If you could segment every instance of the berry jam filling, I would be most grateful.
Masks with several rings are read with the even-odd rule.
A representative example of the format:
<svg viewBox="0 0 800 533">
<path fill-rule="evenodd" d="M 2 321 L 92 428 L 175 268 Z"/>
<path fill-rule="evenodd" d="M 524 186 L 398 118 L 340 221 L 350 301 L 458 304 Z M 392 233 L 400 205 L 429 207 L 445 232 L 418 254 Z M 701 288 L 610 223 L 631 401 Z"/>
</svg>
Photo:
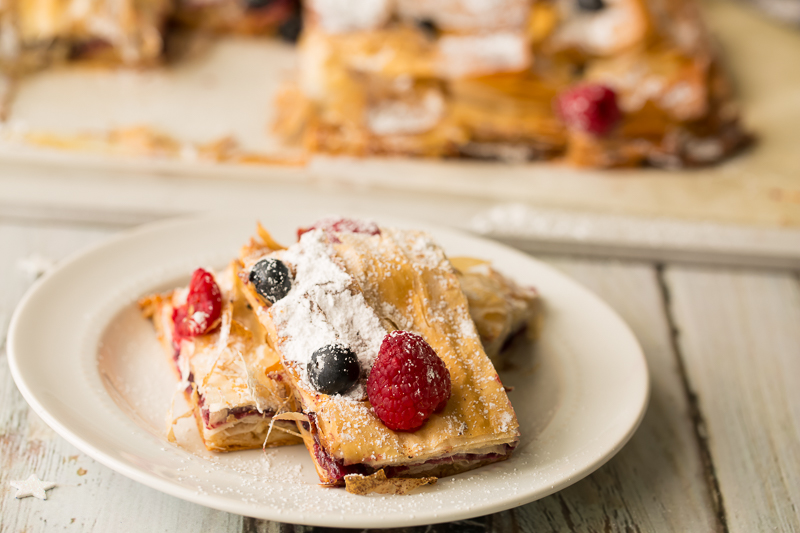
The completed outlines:
<svg viewBox="0 0 800 533">
<path fill-rule="evenodd" d="M 336 233 L 358 233 L 372 235 L 380 235 L 380 230 L 374 222 L 345 218 L 327 218 L 318 221 L 311 226 L 306 228 L 298 228 L 297 235 L 298 241 L 304 233 L 312 230 L 319 229 L 329 232 Z M 333 242 L 339 242 L 337 238 Z"/>
<path fill-rule="evenodd" d="M 416 465 L 406 465 L 387 467 L 383 469 L 388 477 L 398 477 L 412 468 L 422 465 L 436 465 L 451 464 L 459 462 L 469 462 L 467 463 L 479 462 L 484 464 L 488 462 L 494 462 L 502 460 L 510 455 L 513 451 L 515 447 L 506 443 L 504 453 L 470 454 L 461 454 L 440 458 L 432 459 Z"/>
<path fill-rule="evenodd" d="M 341 484 L 345 475 L 352 474 L 363 474 L 367 471 L 363 465 L 344 465 L 342 461 L 334 459 L 321 444 L 318 435 L 319 430 L 317 424 L 316 414 L 310 411 L 307 415 L 309 419 L 309 424 L 304 424 L 304 429 L 311 432 L 314 442 L 314 447 L 313 452 L 317 463 L 327 474 L 330 483 Z"/>
<path fill-rule="evenodd" d="M 227 418 L 232 415 L 237 420 L 250 416 L 257 416 L 263 418 L 269 418 L 275 415 L 273 411 L 267 410 L 260 413 L 255 407 L 245 406 L 236 407 L 228 410 L 226 418 L 210 425 L 210 411 L 203 407 L 204 402 L 202 396 L 199 396 L 199 403 L 201 407 L 201 413 L 206 429 L 214 429 L 228 422 Z"/>
<path fill-rule="evenodd" d="M 256 407 L 246 406 L 241 406 L 228 410 L 228 415 L 233 415 L 237 420 L 249 416 L 259 416 L 263 418 L 268 418 L 274 416 L 274 412 L 270 410 L 266 410 L 260 414 Z M 207 429 L 213 429 L 228 421 L 227 419 L 211 425 L 209 424 L 210 418 L 210 411 L 204 407 L 205 402 L 204 397 L 198 390 L 198 405 L 201 410 L 201 414 L 204 424 Z M 191 395 L 193 389 L 192 384 L 195 384 L 194 376 L 191 371 L 187 378 L 188 385 L 184 392 Z M 181 351 L 177 350 L 174 357 L 174 361 L 179 373 L 181 372 L 178 364 L 178 359 Z"/>
<path fill-rule="evenodd" d="M 330 483 L 341 484 L 345 475 L 352 474 L 370 474 L 377 470 L 362 464 L 344 465 L 342 461 L 334 459 L 321 444 L 318 435 L 316 413 L 308 412 L 309 423 L 303 423 L 303 428 L 311 433 L 314 441 L 314 455 L 318 464 L 326 473 Z M 409 465 L 383 467 L 387 477 L 394 477 L 401 476 L 410 469 L 426 465 L 435 465 L 452 464 L 460 462 L 486 464 L 506 459 L 513 451 L 516 445 L 504 444 L 504 453 L 470 454 L 461 454 L 440 458 L 431 459 L 423 462 Z"/>
</svg>

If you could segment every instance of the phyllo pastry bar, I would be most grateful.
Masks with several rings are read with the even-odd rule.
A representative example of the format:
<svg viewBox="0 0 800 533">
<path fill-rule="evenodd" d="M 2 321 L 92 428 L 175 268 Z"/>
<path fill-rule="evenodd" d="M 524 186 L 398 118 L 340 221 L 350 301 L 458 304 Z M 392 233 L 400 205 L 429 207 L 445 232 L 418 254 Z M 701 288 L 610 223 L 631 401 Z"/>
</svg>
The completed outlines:
<svg viewBox="0 0 800 533">
<path fill-rule="evenodd" d="M 336 229 L 335 225 L 303 232 L 298 242 L 284 250 L 265 238 L 265 246 L 248 246 L 243 250 L 240 275 L 246 296 L 267 332 L 268 343 L 278 352 L 304 418 L 297 423 L 323 485 L 342 485 L 347 474 L 372 474 L 382 470 L 390 478 L 451 475 L 508 458 L 520 438 L 515 413 L 494 367 L 484 351 L 456 273 L 441 248 L 426 233 L 365 225 Z M 412 410 L 401 410 L 411 402 Z"/>
<path fill-rule="evenodd" d="M 170 0 L 10 0 L 0 4 L 0 35 L 3 45 L 0 51 L 0 69 L 13 73 L 22 73 L 40 68 L 59 61 L 77 59 L 86 59 L 104 63 L 132 65 L 146 65 L 156 63 L 161 57 L 164 46 L 164 30 L 173 5 Z"/>
<path fill-rule="evenodd" d="M 305 4 L 305 29 L 299 45 L 300 60 L 298 81 L 279 94 L 276 131 L 289 141 L 302 143 L 309 153 L 494 158 L 510 161 L 560 159 L 576 165 L 596 167 L 643 165 L 670 167 L 715 163 L 747 143 L 749 137 L 741 130 L 730 82 L 693 0 L 357 0 L 346 3 L 335 0 L 308 0 Z"/>
<path fill-rule="evenodd" d="M 293 421 L 272 420 L 275 414 L 294 411 L 294 403 L 286 376 L 283 372 L 278 356 L 265 342 L 264 331 L 242 294 L 233 267 L 215 275 L 198 268 L 188 288 L 177 289 L 166 294 L 149 296 L 139 301 L 143 313 L 152 320 L 163 348 L 180 380 L 179 385 L 191 407 L 201 436 L 207 449 L 213 451 L 229 451 L 300 443 Z"/>
<path fill-rule="evenodd" d="M 536 339 L 541 328 L 542 314 L 540 296 L 535 288 L 521 285 L 494 269 L 489 261 L 468 257 L 452 257 L 450 260 L 455 269 L 463 291 L 467 299 L 471 316 L 474 321 L 485 351 L 496 367 L 503 369 L 506 364 L 505 349 L 515 337 L 524 332 L 529 339 Z"/>
</svg>

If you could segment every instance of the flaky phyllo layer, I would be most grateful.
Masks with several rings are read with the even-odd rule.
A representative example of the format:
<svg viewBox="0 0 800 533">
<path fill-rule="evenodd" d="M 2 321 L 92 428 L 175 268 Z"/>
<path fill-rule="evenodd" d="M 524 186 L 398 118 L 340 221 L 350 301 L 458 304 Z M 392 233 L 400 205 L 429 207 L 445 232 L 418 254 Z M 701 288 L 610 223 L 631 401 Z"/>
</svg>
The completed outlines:
<svg viewBox="0 0 800 533">
<path fill-rule="evenodd" d="M 207 448 L 213 451 L 228 451 L 300 443 L 293 422 L 271 420 L 275 414 L 293 411 L 295 407 L 289 386 L 276 353 L 266 344 L 263 329 L 255 318 L 239 288 L 239 283 L 231 267 L 214 277 L 223 294 L 223 308 L 220 326 L 210 333 L 191 338 L 176 339 L 174 335 L 173 310 L 185 302 L 187 289 L 178 289 L 167 294 L 150 296 L 139 303 L 147 315 L 151 317 L 165 351 L 168 355 L 180 380 L 179 388 L 183 390 L 191 406 L 199 429 Z"/>
<path fill-rule="evenodd" d="M 447 475 L 509 457 L 520 436 L 516 416 L 498 376 L 482 345 L 456 272 L 438 245 L 424 232 L 381 228 L 378 235 L 313 230 L 303 234 L 299 241 L 285 250 L 265 239 L 266 245 L 245 247 L 240 265 L 245 294 L 267 332 L 268 343 L 277 350 L 305 418 L 297 422 L 324 484 L 340 484 L 345 473 L 369 473 L 383 467 L 393 475 Z M 422 336 L 445 363 L 450 373 L 452 392 L 444 412 L 435 413 L 420 429 L 408 432 L 391 431 L 375 416 L 361 386 L 368 375 L 372 360 L 369 353 L 386 333 L 399 328 Z M 310 352 L 336 338 L 350 343 L 361 359 L 362 382 L 344 395 L 325 395 L 313 389 L 304 370 Z M 288 266 L 293 276 L 291 291 L 272 305 L 257 295 L 246 274 L 263 257 L 279 259 Z M 363 326 L 354 331 L 346 316 L 358 316 Z"/>
</svg>

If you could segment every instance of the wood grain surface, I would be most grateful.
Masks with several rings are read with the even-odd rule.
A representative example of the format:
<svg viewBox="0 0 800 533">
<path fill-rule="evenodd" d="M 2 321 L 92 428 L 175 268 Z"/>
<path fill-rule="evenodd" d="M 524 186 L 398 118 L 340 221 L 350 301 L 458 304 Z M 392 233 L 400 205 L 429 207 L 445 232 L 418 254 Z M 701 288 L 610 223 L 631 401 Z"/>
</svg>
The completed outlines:
<svg viewBox="0 0 800 533">
<path fill-rule="evenodd" d="M 654 531 L 712 531 L 718 529 L 717 518 L 712 508 L 709 486 L 704 474 L 675 353 L 672 348 L 664 303 L 658 278 L 659 273 L 652 265 L 605 262 L 587 262 L 561 259 L 554 264 L 596 293 L 614 308 L 631 327 L 644 349 L 651 377 L 651 397 L 648 411 L 637 433 L 619 454 L 592 476 L 553 496 L 513 510 L 528 531 L 603 531 L 609 523 L 614 530 Z"/>
<path fill-rule="evenodd" d="M 430 192 L 423 195 L 412 191 L 389 191 L 366 184 L 362 186 L 323 179 L 312 186 L 303 180 L 269 180 L 231 175 L 222 180 L 167 173 L 146 175 L 128 169 L 114 172 L 42 165 L 11 165 L 0 163 L 0 219 L 73 224 L 104 224 L 121 228 L 163 218 L 214 211 L 248 214 L 257 220 L 276 205 L 300 205 L 323 214 L 363 213 L 425 221 L 476 233 L 499 240 L 529 252 L 659 262 L 674 262 L 793 269 L 800 269 L 800 229 L 714 223 L 550 208 L 526 204 L 520 201 L 500 202 L 490 195 L 476 197 Z"/>
<path fill-rule="evenodd" d="M 800 376 L 800 284 L 794 273 L 776 274 L 679 268 L 668 268 L 667 280 L 673 299 L 678 337 L 692 391 L 697 396 L 730 531 L 800 531 L 800 388 L 797 381 Z"/>
<path fill-rule="evenodd" d="M 642 426 L 621 452 L 591 476 L 550 497 L 502 513 L 458 522 L 393 530 L 403 533 L 577 531 L 800 531 L 798 518 L 800 455 L 800 398 L 795 381 L 800 372 L 800 282 L 796 272 L 704 269 L 658 264 L 550 257 L 545 259 L 597 293 L 627 321 L 643 345 L 651 374 L 652 398 Z M 116 220 L 113 224 L 35 223 L 28 218 L 0 222 L 0 391 L 0 532 L 91 531 L 211 531 L 289 533 L 318 533 L 344 530 L 283 524 L 233 515 L 185 502 L 133 482 L 88 458 L 50 430 L 28 407 L 15 388 L 7 366 L 4 339 L 10 314 L 40 267 L 108 237 L 125 225 Z M 44 502 L 33 498 L 16 500 L 8 481 L 33 474 L 59 483 Z"/>
</svg>

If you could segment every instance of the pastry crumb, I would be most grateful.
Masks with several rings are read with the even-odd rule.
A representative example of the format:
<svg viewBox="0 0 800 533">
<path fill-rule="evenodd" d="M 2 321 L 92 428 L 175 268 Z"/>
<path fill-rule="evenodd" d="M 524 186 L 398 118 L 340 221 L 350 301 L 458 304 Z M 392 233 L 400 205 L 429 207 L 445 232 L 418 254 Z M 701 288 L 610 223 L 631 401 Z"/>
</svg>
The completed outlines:
<svg viewBox="0 0 800 533">
<path fill-rule="evenodd" d="M 374 474 L 366 476 L 359 474 L 352 474 L 344 476 L 347 492 L 359 495 L 366 495 L 371 493 L 401 495 L 407 494 L 422 486 L 435 484 L 438 478 L 434 477 L 412 478 L 387 478 L 383 468 Z"/>
</svg>

